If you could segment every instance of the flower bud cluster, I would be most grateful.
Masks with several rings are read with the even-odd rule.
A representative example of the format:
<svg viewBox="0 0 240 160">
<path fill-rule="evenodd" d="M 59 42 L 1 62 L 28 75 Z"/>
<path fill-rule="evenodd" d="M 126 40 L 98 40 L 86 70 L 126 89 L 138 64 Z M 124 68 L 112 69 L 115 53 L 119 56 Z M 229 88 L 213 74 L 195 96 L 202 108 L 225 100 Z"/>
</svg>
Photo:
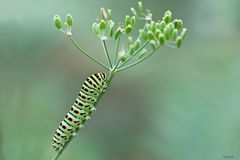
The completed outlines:
<svg viewBox="0 0 240 160">
<path fill-rule="evenodd" d="M 65 22 L 63 23 L 59 15 L 54 15 L 54 23 L 56 28 L 68 35 L 70 39 L 77 48 L 83 52 L 86 56 L 100 65 L 105 68 L 111 71 L 116 72 L 124 70 L 133 66 L 143 61 L 155 53 L 157 49 L 164 45 L 176 48 L 180 48 L 182 44 L 187 31 L 187 29 L 183 28 L 183 24 L 182 20 L 177 19 L 173 19 L 172 12 L 168 10 L 164 13 L 163 17 L 156 21 L 153 20 L 153 16 L 150 10 L 145 9 L 142 2 L 138 2 L 136 9 L 132 7 L 130 8 L 131 14 L 126 15 L 124 21 L 116 24 L 112 19 L 112 10 L 103 8 L 100 9 L 100 17 L 92 25 L 92 30 L 95 35 L 100 38 L 109 66 L 107 66 L 90 55 L 82 49 L 77 44 L 72 37 L 71 28 L 73 24 L 73 17 L 69 14 L 66 15 Z M 112 56 L 109 54 L 106 43 L 106 40 L 112 40 L 116 41 L 114 60 L 112 63 Z M 141 20 L 145 21 L 144 27 L 139 29 L 138 37 L 132 37 L 131 34 L 136 26 L 136 20 Z"/>
<path fill-rule="evenodd" d="M 92 30 L 95 35 L 103 39 L 106 39 L 107 35 L 110 39 L 114 34 L 114 26 L 115 24 L 112 19 L 112 11 L 110 9 L 106 10 L 105 8 L 101 8 L 100 11 L 101 16 L 101 20 L 97 20 L 97 22 L 94 22 L 92 25 Z"/>
<path fill-rule="evenodd" d="M 56 28 L 62 31 L 66 34 L 70 36 L 72 35 L 71 30 L 71 28 L 73 24 L 73 18 L 71 14 L 67 14 L 65 20 L 64 25 L 61 18 L 59 15 L 55 15 L 54 18 L 54 23 Z"/>
<path fill-rule="evenodd" d="M 153 49 L 154 50 L 163 45 L 166 43 L 170 42 L 170 41 L 175 43 L 178 48 L 181 46 L 183 40 L 187 30 L 186 28 L 181 29 L 183 24 L 182 20 L 180 20 L 176 19 L 172 20 L 172 14 L 170 11 L 166 11 L 163 17 L 162 16 L 162 20 L 158 21 L 159 22 L 152 21 L 146 24 L 146 26 L 142 29 L 139 30 L 139 32 L 140 36 L 143 41 L 149 41 Z"/>
<path fill-rule="evenodd" d="M 100 38 L 104 37 L 108 37 L 110 38 L 114 37 L 115 41 L 118 38 L 121 33 L 125 33 L 127 35 L 131 33 L 134 25 L 136 21 L 136 17 L 135 16 L 131 16 L 131 18 L 128 14 L 125 18 L 125 21 L 123 25 L 119 25 L 115 31 L 114 27 L 115 23 L 114 22 L 111 18 L 111 11 L 109 8 L 107 11 L 103 8 L 101 8 L 101 13 L 102 19 L 94 23 L 93 22 L 92 28 L 93 32 L 95 35 L 100 37 Z"/>
</svg>

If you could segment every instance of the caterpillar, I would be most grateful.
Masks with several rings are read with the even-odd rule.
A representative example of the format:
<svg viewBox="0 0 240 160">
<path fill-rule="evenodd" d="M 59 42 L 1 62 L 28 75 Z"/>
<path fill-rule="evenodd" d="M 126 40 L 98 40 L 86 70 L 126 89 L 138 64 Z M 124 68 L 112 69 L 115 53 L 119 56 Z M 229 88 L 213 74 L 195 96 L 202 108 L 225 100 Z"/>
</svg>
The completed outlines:
<svg viewBox="0 0 240 160">
<path fill-rule="evenodd" d="M 90 76 L 85 80 L 77 97 L 69 112 L 66 115 L 64 119 L 60 124 L 55 132 L 52 140 L 52 144 L 53 148 L 57 151 L 61 150 L 64 145 L 69 139 L 71 136 L 75 136 L 78 129 L 82 128 L 86 120 L 90 119 L 90 117 L 91 113 L 95 111 L 95 103 L 102 92 L 104 92 L 107 86 L 106 78 L 106 74 L 104 73 L 95 73 Z"/>
</svg>

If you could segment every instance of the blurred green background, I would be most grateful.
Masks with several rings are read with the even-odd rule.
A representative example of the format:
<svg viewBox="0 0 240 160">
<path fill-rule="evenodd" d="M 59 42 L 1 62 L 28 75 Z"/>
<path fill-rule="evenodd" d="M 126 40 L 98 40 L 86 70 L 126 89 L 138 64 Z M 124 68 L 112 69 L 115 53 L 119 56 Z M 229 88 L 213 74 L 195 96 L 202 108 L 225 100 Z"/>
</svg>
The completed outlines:
<svg viewBox="0 0 240 160">
<path fill-rule="evenodd" d="M 239 70 L 240 64 L 239 46 L 240 38 L 240 0 L 195 0 L 168 1 L 160 0 L 144 0 L 145 7 L 152 11 L 155 19 L 160 18 L 167 9 L 171 10 L 175 18 L 181 18 L 188 30 L 182 49 L 175 49 L 163 47 L 152 57 L 147 61 L 116 76 L 108 91 L 99 104 L 97 111 L 87 123 L 85 127 L 71 143 L 65 151 L 60 159 L 104 160 L 215 160 L 226 159 L 226 156 L 232 156 L 234 160 L 240 159 L 240 143 L 239 139 L 240 129 L 240 74 Z M 136 6 L 137 1 L 97 0 L 48 1 L 20 0 L 1 0 L 0 14 L 0 160 L 46 160 L 51 158 L 54 153 L 51 144 L 52 135 L 57 126 L 69 109 L 79 90 L 81 84 L 89 74 L 104 70 L 91 62 L 77 50 L 63 34 L 55 29 L 52 20 L 54 14 L 59 14 L 64 17 L 69 11 L 74 17 L 73 33 L 75 38 L 83 48 L 98 57 L 104 59 L 104 54 L 98 39 L 91 33 L 91 25 L 99 14 L 99 7 L 111 8 L 116 21 L 123 21 L 131 6 Z"/>
</svg>

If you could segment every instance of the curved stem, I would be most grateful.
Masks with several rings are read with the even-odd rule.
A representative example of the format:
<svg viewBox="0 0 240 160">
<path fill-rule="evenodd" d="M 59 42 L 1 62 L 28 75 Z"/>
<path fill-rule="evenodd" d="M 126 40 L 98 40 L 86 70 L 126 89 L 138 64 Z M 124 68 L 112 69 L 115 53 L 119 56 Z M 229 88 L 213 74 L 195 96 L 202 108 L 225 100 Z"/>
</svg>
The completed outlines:
<svg viewBox="0 0 240 160">
<path fill-rule="evenodd" d="M 66 148 L 74 137 L 72 135 L 67 142 L 66 142 L 61 150 L 56 152 L 54 156 L 53 155 L 52 160 L 56 160 L 60 157 L 62 153 Z M 107 80 L 107 85 L 108 85 L 106 89 L 107 90 L 112 81 L 112 80 L 116 73 L 115 71 L 110 70 L 109 72 L 109 76 Z M 95 107 L 96 107 L 102 97 L 106 91 L 104 92 L 102 92 L 99 96 L 96 102 L 95 103 Z M 78 128 L 76 132 L 80 131 L 79 130 Z"/>
<path fill-rule="evenodd" d="M 93 61 L 95 62 L 104 68 L 108 70 L 110 69 L 106 66 L 106 65 L 99 61 L 97 59 L 90 55 L 80 47 L 72 37 L 70 37 L 71 42 L 85 55 Z"/>
<path fill-rule="evenodd" d="M 102 45 L 106 56 L 109 64 L 110 66 L 111 69 L 112 67 L 112 65 L 109 55 L 106 45 L 106 41 L 104 40 L 100 41 L 102 42 Z"/>
<path fill-rule="evenodd" d="M 119 47 L 121 36 L 121 32 L 118 38 L 117 43 L 115 50 L 114 64 L 116 64 L 118 55 Z"/>
<path fill-rule="evenodd" d="M 134 66 L 145 60 L 149 57 L 154 54 L 156 50 L 155 50 L 150 53 L 150 54 L 143 58 L 131 64 L 124 67 L 118 69 L 116 72 L 119 72 Z"/>
</svg>

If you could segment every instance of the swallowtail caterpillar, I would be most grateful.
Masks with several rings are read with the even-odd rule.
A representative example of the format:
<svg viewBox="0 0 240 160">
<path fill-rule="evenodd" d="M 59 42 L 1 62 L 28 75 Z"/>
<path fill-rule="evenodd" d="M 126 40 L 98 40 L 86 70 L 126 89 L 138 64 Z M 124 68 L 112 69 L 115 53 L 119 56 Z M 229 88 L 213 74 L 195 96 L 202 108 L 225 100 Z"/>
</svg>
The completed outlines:
<svg viewBox="0 0 240 160">
<path fill-rule="evenodd" d="M 95 104 L 98 99 L 100 94 L 105 91 L 105 90 L 107 86 L 106 78 L 106 74 L 104 73 L 97 73 L 88 77 L 84 82 L 82 86 L 78 96 L 75 101 L 70 110 L 66 115 L 64 119 L 60 124 L 54 134 L 52 142 L 53 148 L 57 151 L 61 150 L 64 145 L 69 139 L 71 136 L 75 136 L 78 129 L 83 127 L 83 123 L 84 124 L 86 120 L 90 119 L 90 117 L 91 113 L 95 111 Z"/>
</svg>

